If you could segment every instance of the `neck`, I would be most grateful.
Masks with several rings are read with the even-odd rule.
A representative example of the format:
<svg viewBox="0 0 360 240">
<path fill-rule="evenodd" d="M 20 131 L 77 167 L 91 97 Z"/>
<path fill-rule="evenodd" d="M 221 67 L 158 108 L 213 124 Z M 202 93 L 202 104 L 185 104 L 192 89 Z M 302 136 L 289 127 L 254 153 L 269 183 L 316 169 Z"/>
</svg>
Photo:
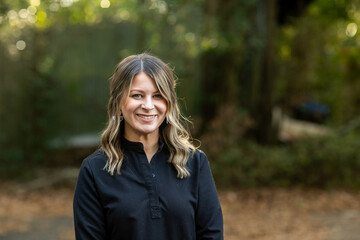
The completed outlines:
<svg viewBox="0 0 360 240">
<path fill-rule="evenodd" d="M 158 142 L 159 140 L 159 133 L 157 132 L 145 135 L 141 135 L 129 134 L 128 135 L 126 131 L 124 133 L 124 137 L 128 140 L 134 142 L 141 142 L 143 145 L 145 153 L 149 163 L 151 160 L 151 159 L 157 151 L 159 146 Z"/>
<path fill-rule="evenodd" d="M 145 153 L 147 157 L 149 164 L 151 160 L 153 156 L 154 156 L 158 149 L 158 141 L 156 142 L 150 142 L 146 143 L 142 142 L 143 144 Z"/>
</svg>

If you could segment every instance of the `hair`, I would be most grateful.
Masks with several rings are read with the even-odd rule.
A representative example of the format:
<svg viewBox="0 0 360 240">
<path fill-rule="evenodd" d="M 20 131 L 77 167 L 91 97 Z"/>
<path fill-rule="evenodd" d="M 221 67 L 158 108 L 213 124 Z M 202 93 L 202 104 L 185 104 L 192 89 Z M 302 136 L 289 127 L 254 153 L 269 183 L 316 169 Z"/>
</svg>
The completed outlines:
<svg viewBox="0 0 360 240">
<path fill-rule="evenodd" d="M 177 171 L 177 177 L 182 179 L 191 175 L 186 167 L 186 164 L 191 154 L 195 152 L 195 147 L 190 142 L 190 134 L 185 128 L 182 122 L 188 121 L 185 117 L 181 115 L 178 104 L 175 90 L 176 82 L 172 69 L 160 59 L 154 56 L 144 53 L 141 54 L 128 56 L 117 65 L 111 78 L 110 89 L 110 96 L 108 104 L 108 123 L 101 135 L 101 149 L 104 151 L 108 158 L 107 162 L 104 168 L 110 175 L 120 174 L 120 169 L 124 160 L 124 154 L 121 147 L 121 137 L 123 134 L 123 127 L 124 121 L 120 121 L 122 101 L 129 93 L 132 81 L 136 74 L 145 73 L 154 81 L 161 94 L 167 103 L 167 110 L 166 115 L 168 122 L 167 124 L 163 123 L 160 127 L 159 132 L 161 138 L 166 145 L 170 153 L 169 162 L 173 164 Z"/>
</svg>

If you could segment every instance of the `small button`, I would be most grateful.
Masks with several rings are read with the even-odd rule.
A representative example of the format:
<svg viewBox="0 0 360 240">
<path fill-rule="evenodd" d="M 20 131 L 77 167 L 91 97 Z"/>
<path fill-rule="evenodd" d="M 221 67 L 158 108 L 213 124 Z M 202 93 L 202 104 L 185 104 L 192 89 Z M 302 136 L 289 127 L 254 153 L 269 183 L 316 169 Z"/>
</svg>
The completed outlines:
<svg viewBox="0 0 360 240">
<path fill-rule="evenodd" d="M 153 173 L 152 172 L 152 176 L 154 179 L 156 175 Z"/>
<path fill-rule="evenodd" d="M 151 209 L 151 215 L 152 219 L 157 219 L 161 218 L 161 210 L 159 206 L 152 206 Z"/>
</svg>

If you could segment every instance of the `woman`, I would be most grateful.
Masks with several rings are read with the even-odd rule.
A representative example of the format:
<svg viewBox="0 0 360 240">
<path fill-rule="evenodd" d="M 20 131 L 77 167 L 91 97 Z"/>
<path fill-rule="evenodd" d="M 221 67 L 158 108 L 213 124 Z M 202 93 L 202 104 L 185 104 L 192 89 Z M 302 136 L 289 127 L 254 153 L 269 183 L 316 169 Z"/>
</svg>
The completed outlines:
<svg viewBox="0 0 360 240">
<path fill-rule="evenodd" d="M 189 142 L 189 135 L 180 122 L 181 115 L 179 111 L 175 90 L 175 80 L 171 70 L 162 60 L 147 54 L 128 56 L 118 64 L 111 80 L 110 92 L 111 94 L 108 106 L 109 123 L 101 135 L 101 149 L 86 158 L 81 167 L 74 197 L 74 215 L 76 239 L 81 240 L 99 239 L 124 240 L 172 240 L 223 239 L 223 224 L 222 213 L 215 186 L 206 156 Z"/>
</svg>

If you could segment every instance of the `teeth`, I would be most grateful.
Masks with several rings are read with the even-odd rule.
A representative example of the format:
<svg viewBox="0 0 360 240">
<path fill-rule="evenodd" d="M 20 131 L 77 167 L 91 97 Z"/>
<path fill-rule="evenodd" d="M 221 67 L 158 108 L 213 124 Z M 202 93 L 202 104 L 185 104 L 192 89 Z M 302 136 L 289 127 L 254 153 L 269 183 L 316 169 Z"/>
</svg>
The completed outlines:
<svg viewBox="0 0 360 240">
<path fill-rule="evenodd" d="M 153 115 L 151 116 L 139 115 L 141 117 L 146 119 L 150 119 L 154 117 Z"/>
</svg>

